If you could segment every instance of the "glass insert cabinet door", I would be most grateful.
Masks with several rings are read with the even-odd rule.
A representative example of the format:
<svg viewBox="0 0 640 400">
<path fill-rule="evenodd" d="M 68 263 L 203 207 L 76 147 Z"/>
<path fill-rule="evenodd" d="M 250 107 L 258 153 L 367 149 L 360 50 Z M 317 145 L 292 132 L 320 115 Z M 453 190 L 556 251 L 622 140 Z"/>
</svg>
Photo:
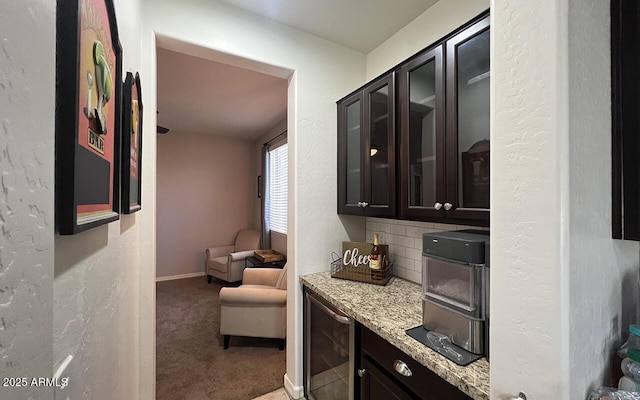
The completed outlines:
<svg viewBox="0 0 640 400">
<path fill-rule="evenodd" d="M 338 158 L 339 162 L 338 169 L 338 186 L 339 190 L 338 203 L 339 212 L 354 213 L 360 213 L 362 209 L 361 206 L 363 199 L 363 189 L 362 180 L 363 176 L 362 139 L 363 97 L 361 92 L 353 95 L 346 99 L 340 104 L 338 109 L 339 113 L 338 146 L 340 153 Z"/>
<path fill-rule="evenodd" d="M 395 105 L 394 97 L 395 91 L 393 73 L 373 83 L 364 90 L 366 133 L 366 141 L 362 155 L 365 159 L 366 173 L 364 186 L 366 206 L 368 215 L 392 215 L 395 211 L 395 139 L 394 135 L 395 117 L 394 109 Z"/>
<path fill-rule="evenodd" d="M 395 149 L 395 74 L 389 73 L 338 102 L 338 212 L 344 214 L 378 216 L 388 216 L 395 215 L 395 190 L 396 186 Z"/>
<path fill-rule="evenodd" d="M 448 120 L 447 130 L 450 134 L 446 153 L 454 155 L 447 165 L 449 179 L 458 183 L 447 187 L 447 198 L 453 205 L 452 213 L 454 217 L 473 218 L 486 213 L 490 206 L 489 202 L 490 140 L 490 38 L 489 23 L 488 18 L 472 26 L 447 42 L 447 92 L 448 110 L 451 110 Z"/>
<path fill-rule="evenodd" d="M 346 150 L 347 172 L 346 178 L 347 194 L 347 204 L 357 204 L 361 199 L 360 187 L 361 175 L 361 108 L 361 99 L 357 100 L 346 107 L 346 124 L 347 128 L 346 132 L 347 138 Z"/>
<path fill-rule="evenodd" d="M 446 195 L 445 188 L 445 164 L 444 115 L 442 46 L 438 46 L 400 68 L 399 79 L 400 98 L 409 99 L 400 103 L 401 147 L 401 191 L 401 213 L 406 216 L 443 216 L 442 204 Z"/>
</svg>

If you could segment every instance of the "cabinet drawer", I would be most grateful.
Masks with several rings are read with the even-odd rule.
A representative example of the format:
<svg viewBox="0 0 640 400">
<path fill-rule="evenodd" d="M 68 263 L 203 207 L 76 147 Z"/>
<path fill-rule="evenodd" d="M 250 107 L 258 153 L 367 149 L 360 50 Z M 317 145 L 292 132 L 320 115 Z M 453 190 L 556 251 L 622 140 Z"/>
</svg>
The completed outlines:
<svg viewBox="0 0 640 400">
<path fill-rule="evenodd" d="M 361 366 L 365 371 L 362 377 L 362 395 L 361 400 L 414 400 L 415 396 L 405 388 L 394 380 L 388 377 L 386 373 L 377 368 L 374 362 L 370 362 L 367 357 L 363 357 L 361 361 Z"/>
<path fill-rule="evenodd" d="M 395 379 L 404 385 L 422 399 L 427 400 L 467 400 L 471 398 L 452 385 L 447 382 L 400 350 L 367 328 L 363 326 L 361 332 L 361 345 L 364 355 L 375 361 L 384 370 Z M 398 372 L 394 366 L 397 360 L 404 363 L 411 372 L 411 376 L 405 376 Z"/>
</svg>

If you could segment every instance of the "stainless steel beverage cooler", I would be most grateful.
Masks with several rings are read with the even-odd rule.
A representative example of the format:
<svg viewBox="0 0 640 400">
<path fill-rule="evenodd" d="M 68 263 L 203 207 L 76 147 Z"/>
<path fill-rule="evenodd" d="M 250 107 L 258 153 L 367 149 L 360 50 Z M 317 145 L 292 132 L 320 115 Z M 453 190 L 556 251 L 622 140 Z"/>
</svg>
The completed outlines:
<svg viewBox="0 0 640 400">
<path fill-rule="evenodd" d="M 423 233 L 422 281 L 423 295 L 423 327 L 444 334 L 450 338 L 452 342 L 469 352 L 488 356 L 489 306 L 489 232 L 473 230 Z"/>
</svg>

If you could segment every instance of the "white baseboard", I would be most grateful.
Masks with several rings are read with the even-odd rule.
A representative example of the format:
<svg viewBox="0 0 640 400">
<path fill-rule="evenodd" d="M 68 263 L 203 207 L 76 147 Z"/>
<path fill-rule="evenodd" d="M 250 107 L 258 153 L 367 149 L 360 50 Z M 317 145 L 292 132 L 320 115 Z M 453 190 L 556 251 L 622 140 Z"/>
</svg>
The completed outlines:
<svg viewBox="0 0 640 400">
<path fill-rule="evenodd" d="M 291 398 L 296 399 L 302 399 L 304 396 L 304 387 L 302 386 L 294 386 L 292 382 L 291 382 L 288 377 L 286 373 L 284 376 L 284 387 Z"/>
<path fill-rule="evenodd" d="M 156 277 L 155 281 L 157 282 L 173 280 L 189 278 L 204 276 L 206 272 L 202 271 L 204 272 L 189 273 L 185 274 L 172 275 L 168 276 Z"/>
</svg>

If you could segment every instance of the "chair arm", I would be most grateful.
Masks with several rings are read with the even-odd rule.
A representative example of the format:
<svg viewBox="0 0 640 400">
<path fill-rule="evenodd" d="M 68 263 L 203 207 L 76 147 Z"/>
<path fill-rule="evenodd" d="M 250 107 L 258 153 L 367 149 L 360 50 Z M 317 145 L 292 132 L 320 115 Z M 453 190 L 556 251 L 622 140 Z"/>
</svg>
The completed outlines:
<svg viewBox="0 0 640 400">
<path fill-rule="evenodd" d="M 275 287 L 278 279 L 283 269 L 275 268 L 246 268 L 243 272 L 243 277 L 242 284 L 261 285 L 265 285 Z"/>
<path fill-rule="evenodd" d="M 229 254 L 231 257 L 232 261 L 237 261 L 246 259 L 246 258 L 254 255 L 255 250 L 247 250 L 245 251 L 236 252 L 232 252 Z"/>
<path fill-rule="evenodd" d="M 220 290 L 219 295 L 221 305 L 254 306 L 276 306 L 280 305 L 284 306 L 286 303 L 287 291 L 273 288 L 245 288 L 239 287 L 235 288 L 225 287 Z"/>
<path fill-rule="evenodd" d="M 234 246 L 232 245 L 228 245 L 226 246 L 219 246 L 208 248 L 206 250 L 207 259 L 210 260 L 217 257 L 225 256 L 234 251 Z"/>
</svg>

